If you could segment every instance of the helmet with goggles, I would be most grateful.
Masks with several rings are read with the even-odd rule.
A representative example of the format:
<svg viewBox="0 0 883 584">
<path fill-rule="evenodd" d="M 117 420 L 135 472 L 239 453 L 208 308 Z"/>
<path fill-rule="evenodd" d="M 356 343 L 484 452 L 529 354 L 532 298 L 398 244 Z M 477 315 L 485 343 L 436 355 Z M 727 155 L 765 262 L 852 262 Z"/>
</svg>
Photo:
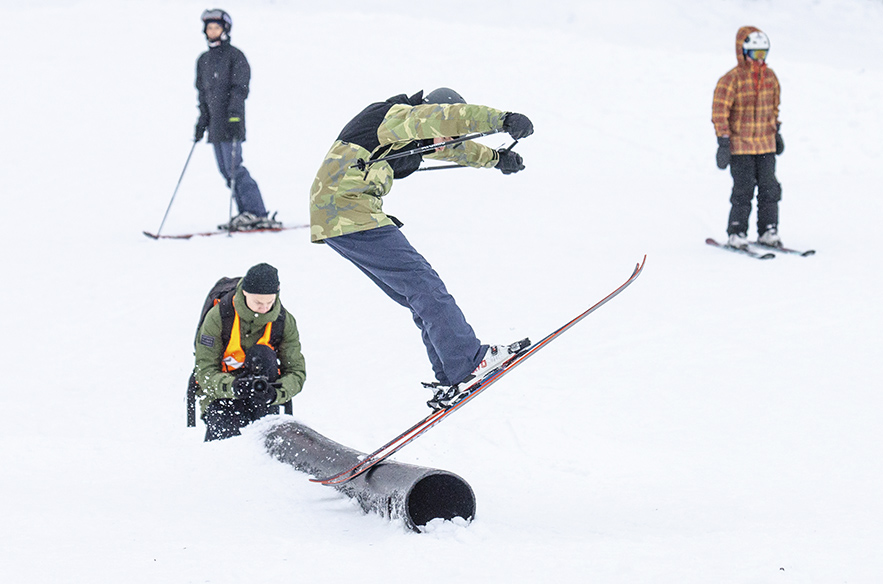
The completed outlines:
<svg viewBox="0 0 883 584">
<path fill-rule="evenodd" d="M 762 61 L 766 59 L 770 48 L 770 43 L 766 34 L 761 31 L 756 31 L 749 34 L 744 40 L 742 46 L 742 55 L 756 61 Z"/>
<path fill-rule="evenodd" d="M 220 24 L 223 28 L 225 33 L 229 34 L 232 27 L 232 18 L 227 12 L 221 9 L 205 9 L 201 16 L 201 19 L 204 23 L 204 30 L 205 32 L 205 27 L 208 23 L 213 22 Z"/>
</svg>

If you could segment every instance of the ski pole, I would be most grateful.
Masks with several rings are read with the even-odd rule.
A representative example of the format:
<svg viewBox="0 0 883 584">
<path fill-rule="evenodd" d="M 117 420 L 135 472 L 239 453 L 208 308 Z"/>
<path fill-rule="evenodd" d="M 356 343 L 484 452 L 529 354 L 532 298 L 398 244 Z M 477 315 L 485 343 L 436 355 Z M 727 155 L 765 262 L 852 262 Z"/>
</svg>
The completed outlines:
<svg viewBox="0 0 883 584">
<path fill-rule="evenodd" d="M 156 233 L 157 239 L 160 234 L 169 213 L 171 207 L 179 188 L 183 178 L 196 145 L 199 142 L 194 141 L 178 181 L 159 228 Z"/>
<path fill-rule="evenodd" d="M 374 159 L 365 160 L 361 158 L 350 168 L 357 168 L 363 171 L 370 165 L 378 162 L 391 160 L 435 150 L 446 146 L 453 145 L 493 134 L 499 133 L 502 130 L 492 130 L 494 131 L 472 133 L 458 137 L 440 144 L 432 144 L 417 147 L 404 151 Z"/>
<path fill-rule="evenodd" d="M 419 168 L 414 172 L 427 171 L 442 170 L 446 169 L 463 168 L 467 167 L 457 164 L 448 164 L 450 165 L 431 166 Z M 510 151 L 518 142 L 516 139 L 513 143 L 503 150 L 506 152 Z"/>
<path fill-rule="evenodd" d="M 232 142 L 231 159 L 231 195 L 229 205 L 229 219 L 228 226 L 232 227 L 228 231 L 228 237 L 232 237 L 233 202 L 234 202 L 236 186 L 236 149 L 238 142 L 234 137 Z"/>
<path fill-rule="evenodd" d="M 448 169 L 461 168 L 467 168 L 458 164 L 450 164 L 448 165 L 443 165 L 424 167 L 419 168 L 414 172 L 427 171 L 431 171 Z"/>
</svg>

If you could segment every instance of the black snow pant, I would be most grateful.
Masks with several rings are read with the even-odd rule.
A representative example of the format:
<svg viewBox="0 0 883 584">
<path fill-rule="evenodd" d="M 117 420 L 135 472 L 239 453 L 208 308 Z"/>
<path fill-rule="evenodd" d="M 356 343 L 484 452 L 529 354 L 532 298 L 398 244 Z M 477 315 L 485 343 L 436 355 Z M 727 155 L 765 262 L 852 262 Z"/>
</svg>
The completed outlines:
<svg viewBox="0 0 883 584">
<path fill-rule="evenodd" d="M 216 399 L 208 405 L 202 417 L 206 427 L 205 442 L 224 439 L 240 435 L 240 430 L 251 423 L 267 415 L 279 413 L 279 406 L 272 406 L 249 399 Z"/>
<path fill-rule="evenodd" d="M 213 401 L 207 406 L 202 418 L 206 425 L 206 432 L 204 441 L 220 440 L 240 435 L 240 429 L 267 415 L 279 413 L 279 405 L 271 405 L 251 399 L 218 399 Z M 265 375 L 271 383 L 278 379 L 278 364 L 276 352 L 266 345 L 255 345 L 246 352 L 246 360 L 239 375 Z"/>
<path fill-rule="evenodd" d="M 731 205 L 727 233 L 747 233 L 752 200 L 756 186 L 757 190 L 757 232 L 759 237 L 770 228 L 778 228 L 778 204 L 781 199 L 781 186 L 775 175 L 776 155 L 772 153 L 756 155 L 732 155 L 730 165 L 734 185 L 730 199 Z"/>
</svg>

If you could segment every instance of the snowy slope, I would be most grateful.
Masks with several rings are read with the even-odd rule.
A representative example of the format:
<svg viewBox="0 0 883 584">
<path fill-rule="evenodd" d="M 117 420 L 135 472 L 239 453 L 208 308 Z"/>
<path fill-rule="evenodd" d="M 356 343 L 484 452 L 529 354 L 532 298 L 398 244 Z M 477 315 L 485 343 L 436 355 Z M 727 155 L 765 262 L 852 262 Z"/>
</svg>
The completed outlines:
<svg viewBox="0 0 883 584">
<path fill-rule="evenodd" d="M 341 126 L 367 103 L 398 93 L 451 85 L 471 101 L 530 115 L 537 133 L 518 144 L 528 170 L 515 176 L 472 170 L 420 173 L 397 185 L 384 205 L 405 222 L 406 235 L 437 269 L 484 342 L 543 336 L 621 284 L 646 252 L 647 268 L 636 284 L 451 419 L 395 456 L 402 461 L 447 469 L 465 478 L 477 493 L 477 518 L 469 525 L 439 522 L 420 535 L 359 511 L 353 502 L 266 456 L 256 428 L 239 439 L 204 445 L 201 431 L 184 427 L 184 389 L 191 366 L 192 331 L 205 293 L 214 281 L 264 260 L 280 267 L 284 303 L 297 317 L 309 369 L 306 389 L 295 401 L 295 418 L 353 449 L 370 450 L 424 414 L 429 367 L 410 317 L 331 250 L 310 244 L 305 232 L 153 242 L 139 232 L 158 228 L 191 145 L 195 111 L 194 64 L 204 46 L 199 19 L 203 3 L 51 0 L 23 4 L 4 0 L 0 29 L 3 129 L 0 151 L 4 203 L 4 386 L 0 396 L 0 568 L 5 582 L 297 582 L 310 580 L 532 582 L 580 578 L 598 582 L 877 582 L 882 571 L 881 433 L 879 267 L 883 119 L 883 4 L 877 0 L 488 2 L 404 3 L 233 1 L 223 5 L 234 17 L 233 42 L 245 51 L 253 68 L 245 162 L 285 223 L 306 223 L 311 177 Z M 786 244 L 819 249 L 817 256 L 758 262 L 704 246 L 705 236 L 723 237 L 731 178 L 715 168 L 710 108 L 714 82 L 734 64 L 733 35 L 745 23 L 763 28 L 773 41 L 769 62 L 782 82 L 781 232 Z M 229 199 L 207 144 L 198 144 L 164 230 L 169 233 L 210 228 L 227 217 Z"/>
</svg>

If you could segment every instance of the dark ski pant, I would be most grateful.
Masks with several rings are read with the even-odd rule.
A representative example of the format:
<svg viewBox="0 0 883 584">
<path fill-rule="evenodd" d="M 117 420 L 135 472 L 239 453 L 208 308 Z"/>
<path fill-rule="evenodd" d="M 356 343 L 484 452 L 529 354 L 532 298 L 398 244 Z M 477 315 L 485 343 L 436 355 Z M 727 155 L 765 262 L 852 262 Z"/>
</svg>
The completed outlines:
<svg viewBox="0 0 883 584">
<path fill-rule="evenodd" d="M 218 142 L 213 144 L 218 167 L 228 186 L 232 185 L 232 179 L 235 172 L 235 190 L 233 194 L 239 213 L 248 212 L 260 217 L 266 217 L 267 213 L 257 184 L 248 171 L 242 164 L 242 144 L 238 141 L 234 146 L 234 142 Z"/>
<path fill-rule="evenodd" d="M 269 405 L 248 399 L 218 399 L 213 401 L 207 406 L 202 418 L 206 426 L 205 442 L 224 439 L 240 435 L 240 430 L 251 423 L 265 416 L 279 413 L 279 405 Z"/>
<path fill-rule="evenodd" d="M 326 239 L 325 243 L 354 264 L 384 291 L 390 298 L 411 311 L 413 319 L 419 329 L 436 378 L 441 384 L 450 385 L 460 382 L 478 366 L 488 346 L 482 345 L 438 275 L 424 258 L 415 250 L 396 225 L 377 228 Z"/>
<path fill-rule="evenodd" d="M 757 232 L 759 236 L 769 229 L 778 227 L 778 204 L 781 199 L 781 186 L 775 175 L 776 155 L 772 153 L 757 155 L 732 155 L 730 164 L 731 174 L 733 178 L 733 188 L 730 200 L 731 204 L 727 234 L 747 233 L 752 200 L 756 187 L 757 191 Z"/>
</svg>

